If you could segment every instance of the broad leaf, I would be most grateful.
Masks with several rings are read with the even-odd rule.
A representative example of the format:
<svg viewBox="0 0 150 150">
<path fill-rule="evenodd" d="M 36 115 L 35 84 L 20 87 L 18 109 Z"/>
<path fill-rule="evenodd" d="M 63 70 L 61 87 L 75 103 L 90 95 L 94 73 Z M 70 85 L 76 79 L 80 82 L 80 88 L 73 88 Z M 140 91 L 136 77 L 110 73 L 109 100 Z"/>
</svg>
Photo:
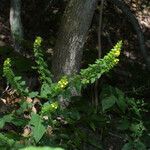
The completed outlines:
<svg viewBox="0 0 150 150">
<path fill-rule="evenodd" d="M 50 86 L 46 83 L 44 83 L 41 88 L 40 96 L 44 98 L 48 98 L 48 94 L 52 93 L 51 92 L 50 90 L 51 90 Z"/>
<path fill-rule="evenodd" d="M 105 98 L 102 100 L 102 107 L 103 111 L 107 111 L 106 110 L 111 108 L 115 103 L 116 101 L 116 97 L 112 95 L 112 96 Z"/>
<path fill-rule="evenodd" d="M 117 101 L 116 99 L 116 102 L 120 110 L 121 110 L 124 114 L 127 107 L 125 100 L 127 100 L 123 97 L 121 95 L 118 99 Z"/>
<path fill-rule="evenodd" d="M 30 92 L 29 95 L 30 98 L 33 98 L 37 96 L 38 94 L 38 92 Z"/>
<path fill-rule="evenodd" d="M 133 143 L 126 143 L 122 148 L 121 150 L 132 150 L 133 148 Z"/>
<path fill-rule="evenodd" d="M 42 120 L 40 116 L 38 114 L 34 114 L 34 112 L 31 117 L 30 124 L 34 127 L 32 128 L 33 130 L 33 136 L 36 142 L 38 143 L 40 139 L 41 139 L 45 132 L 46 131 L 44 125 L 42 124 Z"/>
<path fill-rule="evenodd" d="M 146 146 L 144 145 L 145 144 L 139 141 L 137 141 L 134 145 L 136 150 L 146 150 Z"/>
<path fill-rule="evenodd" d="M 130 126 L 130 122 L 126 119 L 125 118 L 122 120 L 120 120 L 118 128 L 120 130 L 127 130 Z"/>
<path fill-rule="evenodd" d="M 0 119 L 0 128 L 3 128 L 6 122 L 7 122 L 7 123 L 12 121 L 13 119 L 12 114 L 8 114 L 10 115 L 5 115 L 4 117 Z"/>
</svg>

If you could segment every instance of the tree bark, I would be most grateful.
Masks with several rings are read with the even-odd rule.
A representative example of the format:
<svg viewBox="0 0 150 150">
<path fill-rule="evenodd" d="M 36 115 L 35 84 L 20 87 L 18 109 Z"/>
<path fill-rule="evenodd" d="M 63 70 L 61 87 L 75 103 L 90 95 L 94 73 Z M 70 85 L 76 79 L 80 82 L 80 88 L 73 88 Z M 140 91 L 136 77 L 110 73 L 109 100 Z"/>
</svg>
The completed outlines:
<svg viewBox="0 0 150 150">
<path fill-rule="evenodd" d="M 10 11 L 10 25 L 13 42 L 14 48 L 15 51 L 20 53 L 21 51 L 21 43 L 23 40 L 23 29 L 21 19 L 21 0 L 11 0 Z"/>
<path fill-rule="evenodd" d="M 88 32 L 95 9 L 97 2 L 97 0 L 70 0 L 66 9 L 63 16 L 61 25 L 56 43 L 54 54 L 52 62 L 52 71 L 54 75 L 55 80 L 59 80 L 62 75 L 70 75 L 78 72 L 80 68 L 80 64 L 82 56 L 82 49 L 86 40 L 86 36 Z"/>
</svg>

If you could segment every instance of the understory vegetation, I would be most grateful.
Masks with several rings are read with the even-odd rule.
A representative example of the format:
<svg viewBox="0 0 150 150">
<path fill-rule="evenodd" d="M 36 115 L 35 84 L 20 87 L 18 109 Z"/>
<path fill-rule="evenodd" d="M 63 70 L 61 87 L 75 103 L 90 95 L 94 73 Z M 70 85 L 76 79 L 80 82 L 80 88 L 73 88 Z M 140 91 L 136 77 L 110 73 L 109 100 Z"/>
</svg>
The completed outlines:
<svg viewBox="0 0 150 150">
<path fill-rule="evenodd" d="M 150 150 L 150 119 L 149 121 L 150 97 L 150 63 L 149 18 L 147 17 L 149 13 L 149 0 L 90 0 L 28 0 L 24 1 L 18 0 L 11 0 L 8 2 L 1 0 L 0 3 L 0 150 Z M 145 18 L 148 18 L 146 23 Z"/>
<path fill-rule="evenodd" d="M 117 88 L 107 85 L 104 86 L 100 96 L 101 102 L 97 108 L 89 104 L 84 99 L 82 100 L 78 97 L 71 101 L 72 94 L 71 92 L 73 88 L 80 93 L 82 88 L 84 88 L 89 84 L 93 83 L 100 78 L 102 74 L 107 72 L 115 66 L 119 61 L 118 57 L 121 51 L 122 41 L 118 42 L 114 47 L 103 59 L 99 59 L 93 64 L 92 64 L 86 69 L 81 70 L 79 74 L 70 77 L 68 76 L 63 76 L 61 80 L 56 83 L 52 82 L 52 75 L 48 68 L 47 64 L 44 60 L 41 45 L 42 39 L 38 36 L 34 43 L 34 55 L 36 64 L 33 68 L 38 71 L 41 86 L 40 91 L 31 91 L 26 85 L 21 76 L 18 76 L 13 72 L 11 60 L 8 58 L 4 61 L 3 70 L 4 75 L 13 88 L 20 97 L 20 101 L 18 103 L 18 109 L 7 112 L 0 120 L 0 126 L 2 130 L 7 123 L 12 123 L 15 127 L 23 130 L 24 133 L 7 131 L 0 134 L 1 142 L 1 147 L 17 149 L 29 145 L 40 145 L 59 146 L 68 149 L 83 149 L 81 143 L 88 142 L 99 149 L 103 149 L 104 148 L 94 141 L 89 141 L 88 137 L 89 131 L 100 132 L 100 139 L 101 143 L 106 134 L 113 134 L 113 128 L 117 128 L 117 132 L 124 133 L 124 137 L 117 135 L 124 139 L 126 143 L 122 149 L 142 149 L 147 149 L 142 140 L 142 138 L 146 132 L 146 128 L 143 122 L 143 113 L 147 111 L 143 100 L 139 100 L 132 98 L 126 97 L 124 93 Z M 68 100 L 69 106 L 64 108 L 61 106 L 63 105 L 60 99 Z M 81 130 L 87 130 L 87 133 L 83 131 Z M 28 148 L 31 150 L 35 148 Z"/>
</svg>

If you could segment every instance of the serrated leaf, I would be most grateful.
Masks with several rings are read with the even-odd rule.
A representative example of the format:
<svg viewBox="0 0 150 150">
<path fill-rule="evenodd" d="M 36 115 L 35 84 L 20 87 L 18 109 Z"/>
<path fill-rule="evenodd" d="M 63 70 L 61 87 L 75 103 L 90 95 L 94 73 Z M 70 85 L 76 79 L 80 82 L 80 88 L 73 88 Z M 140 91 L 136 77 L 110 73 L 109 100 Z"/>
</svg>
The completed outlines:
<svg viewBox="0 0 150 150">
<path fill-rule="evenodd" d="M 40 96 L 44 98 L 49 98 L 47 97 L 48 95 L 49 94 L 51 93 L 50 89 L 51 90 L 50 86 L 46 83 L 44 83 L 41 88 Z"/>
<path fill-rule="evenodd" d="M 46 130 L 43 124 L 42 125 L 42 120 L 40 116 L 37 114 L 32 113 L 30 123 L 33 127 L 32 130 L 33 128 L 33 136 L 36 142 L 37 143 L 38 143 L 40 139 L 41 139 L 44 134 Z"/>
<path fill-rule="evenodd" d="M 106 110 L 111 108 L 115 103 L 116 101 L 116 97 L 112 95 L 112 96 L 105 98 L 102 100 L 102 107 L 103 111 L 107 111 Z"/>
<path fill-rule="evenodd" d="M 44 134 L 46 130 L 44 126 L 39 122 L 40 123 L 36 124 L 38 125 L 33 128 L 33 136 L 36 142 L 37 143 L 38 143 Z"/>
</svg>

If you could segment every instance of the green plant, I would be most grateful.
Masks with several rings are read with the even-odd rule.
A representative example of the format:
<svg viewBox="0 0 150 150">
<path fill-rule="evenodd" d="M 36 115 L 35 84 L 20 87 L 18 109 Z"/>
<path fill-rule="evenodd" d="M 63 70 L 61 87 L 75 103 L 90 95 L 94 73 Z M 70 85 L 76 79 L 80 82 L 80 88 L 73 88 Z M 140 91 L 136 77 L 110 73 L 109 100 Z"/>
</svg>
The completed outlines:
<svg viewBox="0 0 150 150">
<path fill-rule="evenodd" d="M 48 66 L 46 62 L 44 61 L 44 57 L 41 47 L 42 39 L 41 37 L 37 37 L 34 43 L 34 53 L 35 61 L 37 65 L 35 68 L 35 70 L 36 68 L 40 76 L 41 83 L 44 84 L 44 83 L 48 83 L 49 86 L 51 86 L 52 82 L 52 75 L 48 68 Z"/>
<path fill-rule="evenodd" d="M 119 61 L 118 57 L 120 54 L 121 47 L 122 45 L 122 41 L 121 41 L 119 42 L 118 42 L 110 52 L 105 56 L 104 57 L 103 59 L 97 59 L 94 64 L 90 65 L 88 65 L 90 66 L 86 69 L 81 70 L 80 75 L 81 80 L 82 84 L 86 84 L 93 83 L 98 79 L 100 78 L 102 74 L 107 72 L 115 66 Z"/>
<path fill-rule="evenodd" d="M 102 103 L 102 107 L 103 113 L 105 113 L 108 115 L 112 113 L 112 112 L 116 114 L 115 116 L 119 116 L 120 117 L 115 117 L 116 125 L 118 130 L 126 134 L 127 136 L 127 142 L 123 147 L 122 149 L 125 150 L 136 149 L 140 149 L 144 150 L 146 149 L 145 145 L 141 142 L 142 136 L 143 136 L 146 129 L 145 128 L 142 113 L 147 110 L 144 109 L 145 104 L 143 100 L 139 100 L 132 98 L 126 97 L 124 93 L 120 90 L 118 88 L 114 88 L 110 86 L 107 86 L 103 88 L 101 95 Z M 110 124 L 112 124 L 113 120 L 114 119 L 110 120 Z"/>
<path fill-rule="evenodd" d="M 15 150 L 19 148 L 22 148 L 23 146 L 23 145 L 19 143 L 20 142 L 16 140 L 11 137 L 7 137 L 5 134 L 1 134 L 0 132 L 0 149 L 7 150 L 11 150 L 9 149 Z"/>
<path fill-rule="evenodd" d="M 1 120 L 2 128 L 6 122 L 10 122 L 18 126 L 18 125 L 22 128 L 28 125 L 32 132 L 28 135 L 22 137 L 25 143 L 28 143 L 28 145 L 33 145 L 40 144 L 49 131 L 49 125 L 54 130 L 56 135 L 59 134 L 59 136 L 54 136 L 51 140 L 51 145 L 54 141 L 58 141 L 63 138 L 69 138 L 60 134 L 61 130 L 61 124 L 65 124 L 66 122 L 72 126 L 76 121 L 80 120 L 80 116 L 78 111 L 72 110 L 68 111 L 68 109 L 62 110 L 59 104 L 60 97 L 71 98 L 71 91 L 73 86 L 79 91 L 88 84 L 90 84 L 94 82 L 101 77 L 102 74 L 109 71 L 111 69 L 117 64 L 119 60 L 118 57 L 120 54 L 122 43 L 121 41 L 117 43 L 111 51 L 102 59 L 96 60 L 95 64 L 91 65 L 86 69 L 81 70 L 81 72 L 77 75 L 69 76 L 65 76 L 56 83 L 52 82 L 52 75 L 48 68 L 48 66 L 44 59 L 41 46 L 42 39 L 39 37 L 37 37 L 34 43 L 34 51 L 35 61 L 37 65 L 34 69 L 37 69 L 41 83 L 40 91 L 30 92 L 28 87 L 26 86 L 25 81 L 22 81 L 22 78 L 15 75 L 11 67 L 11 62 L 9 58 L 4 62 L 3 71 L 5 76 L 7 80 L 16 91 L 22 96 L 22 100 L 20 103 L 20 108 L 12 113 L 13 119 L 8 119 L 5 115 Z M 39 102 L 39 106 L 40 108 L 37 113 L 33 113 L 32 110 L 34 104 L 25 102 L 25 97 L 32 97 L 30 98 L 36 97 L 40 99 L 44 99 L 44 102 L 42 101 Z M 26 112 L 30 113 L 28 118 L 21 118 L 26 120 L 25 124 L 16 124 L 15 120 L 20 117 Z M 78 146 L 80 142 L 78 140 L 68 143 L 67 144 L 71 144 Z M 56 118 L 63 115 L 65 117 L 64 120 L 60 117 L 61 121 L 56 119 Z M 90 126 L 94 128 L 92 122 L 89 122 Z M 59 128 L 60 130 L 59 132 L 55 129 Z M 75 133 L 78 135 L 80 132 Z"/>
<path fill-rule="evenodd" d="M 64 150 L 62 148 L 58 148 L 46 147 L 29 147 L 20 149 L 21 150 Z"/>
<path fill-rule="evenodd" d="M 89 65 L 90 66 L 86 69 L 81 70 L 80 74 L 76 75 L 71 78 L 67 77 L 63 77 L 58 83 L 53 83 L 51 77 L 52 79 L 52 75 L 48 68 L 48 66 L 43 57 L 44 57 L 41 49 L 41 45 L 42 39 L 39 37 L 37 37 L 34 43 L 34 53 L 35 59 L 37 66 L 33 68 L 37 69 L 40 77 L 41 83 L 41 97 L 50 98 L 51 96 L 53 97 L 57 95 L 62 92 L 62 91 L 69 83 L 73 81 L 73 84 L 77 84 L 75 82 L 79 81 L 80 79 L 81 83 L 77 83 L 83 85 L 89 84 L 95 82 L 95 80 L 99 79 L 103 73 L 107 72 L 111 69 L 118 63 L 119 59 L 117 58 L 120 54 L 121 47 L 122 45 L 122 41 L 118 42 L 110 52 L 102 59 L 100 59 L 96 60 L 95 64 Z M 25 84 L 25 80 L 23 82 L 21 77 L 16 77 L 11 68 L 11 62 L 9 58 L 4 62 L 3 70 L 4 74 L 4 75 L 13 88 L 17 90 L 19 94 L 31 97 L 29 93 L 29 91 Z M 34 93 L 32 97 L 35 97 L 39 94 L 37 93 L 38 92 Z"/>
<path fill-rule="evenodd" d="M 15 90 L 17 90 L 23 97 L 23 95 L 26 96 L 28 95 L 29 91 L 25 84 L 25 81 L 22 81 L 22 77 L 18 76 L 15 76 L 15 75 L 12 69 L 11 68 L 11 61 L 8 57 L 7 61 L 6 59 L 3 66 L 3 72 L 4 76 L 8 79 L 7 80 Z"/>
</svg>

